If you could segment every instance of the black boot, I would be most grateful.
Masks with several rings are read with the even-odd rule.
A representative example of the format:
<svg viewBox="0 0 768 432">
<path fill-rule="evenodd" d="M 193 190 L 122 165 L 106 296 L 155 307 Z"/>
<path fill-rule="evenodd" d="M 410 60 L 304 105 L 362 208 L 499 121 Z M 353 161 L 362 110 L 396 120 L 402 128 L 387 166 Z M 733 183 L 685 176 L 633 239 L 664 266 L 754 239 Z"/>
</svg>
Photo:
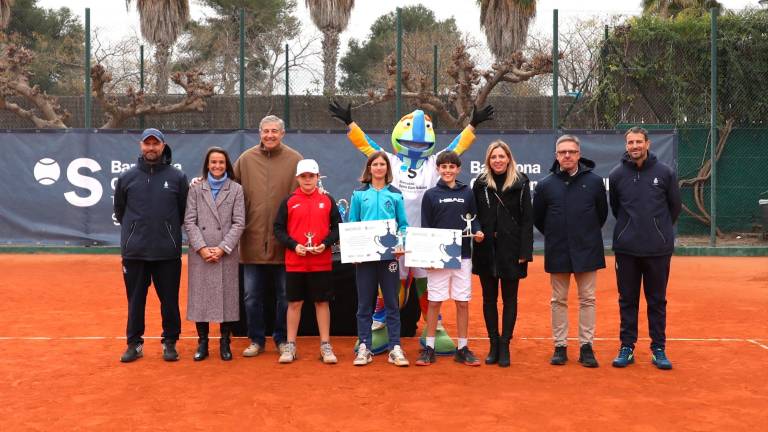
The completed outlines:
<svg viewBox="0 0 768 432">
<path fill-rule="evenodd" d="M 195 362 L 196 361 L 201 361 L 208 357 L 209 353 L 208 346 L 209 339 L 208 341 L 209 326 L 207 322 L 196 322 L 196 328 L 198 335 L 198 346 L 193 358 Z"/>
<path fill-rule="evenodd" d="M 230 347 L 230 332 L 229 327 L 222 324 L 221 328 L 220 349 L 220 356 L 222 360 L 227 361 L 232 360 L 232 353 Z"/>
<path fill-rule="evenodd" d="M 488 354 L 485 360 L 485 364 L 489 365 L 496 364 L 499 360 L 499 338 L 498 333 L 494 335 L 489 335 L 490 349 Z"/>
<path fill-rule="evenodd" d="M 599 366 L 594 354 L 591 344 L 587 343 L 581 345 L 580 350 L 579 362 L 585 367 L 591 368 L 595 368 Z"/>
<path fill-rule="evenodd" d="M 208 357 L 209 353 L 208 347 L 209 341 L 207 335 L 205 336 L 200 336 L 198 340 L 198 346 L 193 358 L 195 362 L 196 361 L 201 361 Z"/>
<path fill-rule="evenodd" d="M 499 367 L 510 367 L 510 353 L 509 348 L 510 342 L 510 338 L 502 336 L 499 341 L 498 354 L 498 363 Z"/>
<path fill-rule="evenodd" d="M 556 346 L 553 356 L 550 361 L 550 365 L 565 365 L 568 359 L 567 354 L 567 347 L 563 346 Z"/>
</svg>

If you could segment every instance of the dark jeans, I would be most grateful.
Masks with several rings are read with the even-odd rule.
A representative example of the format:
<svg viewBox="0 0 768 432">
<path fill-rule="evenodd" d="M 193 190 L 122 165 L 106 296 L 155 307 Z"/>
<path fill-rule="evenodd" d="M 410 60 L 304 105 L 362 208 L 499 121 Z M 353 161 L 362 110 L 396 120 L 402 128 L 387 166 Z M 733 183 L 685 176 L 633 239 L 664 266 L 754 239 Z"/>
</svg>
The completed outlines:
<svg viewBox="0 0 768 432">
<path fill-rule="evenodd" d="M 181 270 L 181 258 L 169 260 L 151 261 L 123 259 L 122 263 L 124 280 L 128 302 L 128 316 L 126 332 L 127 344 L 143 343 L 143 337 L 145 329 L 145 308 L 149 285 L 153 283 L 161 305 L 162 327 L 162 342 L 178 340 L 181 329 L 181 323 L 179 307 L 179 289 Z"/>
<path fill-rule="evenodd" d="M 670 269 L 671 255 L 654 257 L 638 257 L 618 253 L 615 254 L 620 313 L 620 338 L 622 346 L 634 347 L 638 337 L 638 320 L 640 289 L 642 284 L 647 306 L 647 313 L 651 348 L 664 348 L 666 340 L 665 334 L 666 324 L 666 292 Z"/>
<path fill-rule="evenodd" d="M 356 264 L 356 280 L 358 300 L 357 315 L 357 327 L 358 337 L 361 343 L 365 343 L 369 350 L 372 345 L 372 333 L 371 329 L 373 313 L 379 286 L 381 289 L 385 305 L 389 348 L 390 350 L 396 345 L 400 345 L 401 326 L 398 293 L 400 284 L 399 273 L 399 265 L 397 260 L 385 261 L 367 262 Z"/>
<path fill-rule="evenodd" d="M 287 304 L 286 295 L 286 274 L 284 264 L 245 264 L 243 269 L 244 285 L 244 299 L 248 331 L 248 336 L 252 342 L 257 343 L 263 347 L 265 343 L 264 295 L 267 290 L 273 290 L 276 302 L 275 311 L 275 320 L 273 330 L 273 341 L 277 345 L 285 342 L 287 338 L 286 321 Z"/>
<path fill-rule="evenodd" d="M 497 303 L 499 288 L 499 281 L 501 281 L 501 291 L 503 304 L 502 315 L 502 324 L 501 337 L 511 339 L 515 326 L 517 314 L 519 279 L 502 279 L 486 275 L 481 275 L 480 280 L 482 289 L 483 303 L 483 313 L 486 326 L 489 337 L 499 336 Z"/>
</svg>

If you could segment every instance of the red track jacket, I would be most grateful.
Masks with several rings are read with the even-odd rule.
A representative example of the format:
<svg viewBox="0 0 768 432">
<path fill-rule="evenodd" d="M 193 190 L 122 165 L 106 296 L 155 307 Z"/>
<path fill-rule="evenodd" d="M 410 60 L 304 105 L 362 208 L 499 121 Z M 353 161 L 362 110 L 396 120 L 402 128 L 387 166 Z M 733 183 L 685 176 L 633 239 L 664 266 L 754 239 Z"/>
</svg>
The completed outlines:
<svg viewBox="0 0 768 432">
<path fill-rule="evenodd" d="M 305 193 L 298 187 L 293 193 L 283 200 L 278 209 L 274 224 L 274 231 L 276 238 L 286 246 L 285 255 L 286 272 L 306 272 L 331 271 L 332 265 L 331 245 L 338 240 L 338 225 L 340 217 L 335 200 L 329 195 L 320 193 L 316 190 L 310 194 Z M 302 256 L 296 255 L 295 248 L 298 244 L 306 244 L 308 231 L 315 234 L 311 241 L 316 245 L 325 244 L 326 248 L 321 254 L 309 254 Z"/>
</svg>

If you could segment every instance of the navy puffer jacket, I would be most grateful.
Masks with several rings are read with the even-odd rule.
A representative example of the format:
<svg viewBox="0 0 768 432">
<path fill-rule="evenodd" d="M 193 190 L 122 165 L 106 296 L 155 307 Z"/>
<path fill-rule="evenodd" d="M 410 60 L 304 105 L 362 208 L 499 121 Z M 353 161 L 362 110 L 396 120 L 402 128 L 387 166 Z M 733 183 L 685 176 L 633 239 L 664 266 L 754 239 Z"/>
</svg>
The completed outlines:
<svg viewBox="0 0 768 432">
<path fill-rule="evenodd" d="M 573 273 L 593 271 L 605 267 L 604 248 L 601 229 L 607 218 L 608 208 L 606 191 L 602 178 L 592 172 L 595 162 L 581 157 L 577 174 L 573 176 L 560 169 L 559 163 L 555 161 L 551 169 L 551 173 L 537 184 L 533 198 L 534 224 L 545 237 L 545 271 L 549 273 Z"/>
</svg>

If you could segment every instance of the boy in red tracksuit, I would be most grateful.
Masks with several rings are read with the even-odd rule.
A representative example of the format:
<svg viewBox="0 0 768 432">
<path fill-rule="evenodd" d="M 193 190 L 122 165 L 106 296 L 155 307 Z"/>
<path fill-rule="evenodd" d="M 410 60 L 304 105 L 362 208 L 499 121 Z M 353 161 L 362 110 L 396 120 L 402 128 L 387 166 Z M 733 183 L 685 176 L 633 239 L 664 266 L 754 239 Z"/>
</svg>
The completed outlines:
<svg viewBox="0 0 768 432">
<path fill-rule="evenodd" d="M 330 318 L 329 301 L 333 295 L 331 284 L 332 256 L 330 247 L 339 238 L 338 225 L 340 217 L 335 200 L 329 195 L 318 191 L 319 171 L 318 163 L 310 158 L 299 161 L 295 175 L 300 186 L 280 204 L 274 224 L 275 237 L 286 246 L 285 255 L 286 277 L 286 296 L 289 303 L 287 313 L 287 343 L 279 358 L 279 363 L 292 363 L 296 358 L 296 341 L 302 306 L 305 299 L 314 302 L 321 343 L 320 350 L 322 362 L 333 365 L 338 362 L 330 344 Z"/>
</svg>

